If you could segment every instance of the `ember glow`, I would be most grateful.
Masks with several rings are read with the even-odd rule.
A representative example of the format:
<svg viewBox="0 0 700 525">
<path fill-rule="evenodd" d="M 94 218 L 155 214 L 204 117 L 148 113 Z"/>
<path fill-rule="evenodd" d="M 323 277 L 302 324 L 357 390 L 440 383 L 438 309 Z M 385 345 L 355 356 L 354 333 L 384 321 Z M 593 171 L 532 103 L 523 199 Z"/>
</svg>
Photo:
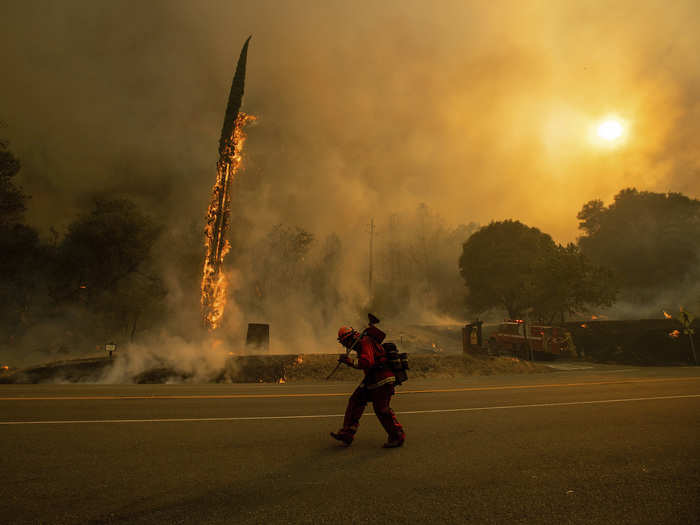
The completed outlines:
<svg viewBox="0 0 700 525">
<path fill-rule="evenodd" d="M 231 248 L 230 243 L 225 237 L 229 222 L 231 193 L 231 183 L 239 170 L 242 158 L 241 153 L 245 139 L 244 126 L 250 122 L 254 121 L 255 117 L 241 112 L 236 119 L 229 147 L 217 164 L 217 178 L 212 191 L 212 196 L 207 215 L 207 224 L 205 230 L 205 245 L 207 249 L 203 273 L 201 292 L 202 316 L 208 329 L 213 330 L 217 328 L 223 315 L 226 302 L 226 293 L 228 280 L 223 269 L 223 260 Z"/>
<path fill-rule="evenodd" d="M 680 337 L 681 334 L 679 330 L 676 329 L 669 333 L 669 337 L 676 339 Z"/>
<path fill-rule="evenodd" d="M 201 288 L 201 304 L 203 321 L 208 330 L 213 331 L 218 327 L 223 316 L 227 298 L 228 279 L 223 269 L 224 258 L 231 248 L 226 236 L 229 223 L 231 196 L 231 184 L 240 167 L 242 158 L 242 150 L 245 139 L 244 126 L 256 118 L 240 111 L 244 89 L 247 52 L 250 36 L 242 48 L 232 83 L 219 142 L 219 159 L 217 163 L 217 175 L 206 217 L 205 238 L 206 253 Z"/>
<path fill-rule="evenodd" d="M 666 319 L 671 319 L 672 317 L 672 315 L 665 311 L 663 311 L 663 314 Z"/>
</svg>

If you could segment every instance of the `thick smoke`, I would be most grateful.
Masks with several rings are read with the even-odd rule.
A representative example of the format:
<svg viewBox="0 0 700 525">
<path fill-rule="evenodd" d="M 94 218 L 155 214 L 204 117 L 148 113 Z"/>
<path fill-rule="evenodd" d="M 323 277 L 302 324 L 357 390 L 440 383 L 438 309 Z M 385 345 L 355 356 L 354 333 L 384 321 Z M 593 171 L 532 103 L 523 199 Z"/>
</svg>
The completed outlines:
<svg viewBox="0 0 700 525">
<path fill-rule="evenodd" d="M 99 381 L 106 383 L 131 383 L 142 373 L 162 369 L 179 376 L 187 378 L 188 382 L 195 383 L 226 379 L 221 375 L 226 366 L 230 350 L 223 344 L 213 345 L 208 341 L 192 342 L 163 332 L 156 337 L 131 345 L 128 352 L 114 360 L 114 365 L 106 370 Z"/>
<path fill-rule="evenodd" d="M 329 3 L 229 2 L 118 2 L 107 5 L 84 1 L 9 3 L 2 8 L 2 58 L 7 74 L 1 86 L 0 116 L 9 123 L 9 135 L 24 162 L 23 184 L 34 197 L 31 214 L 38 225 L 64 224 L 88 193 L 119 192 L 137 195 L 163 215 L 199 217 L 208 195 L 227 90 L 240 46 L 247 34 L 254 33 L 244 110 L 261 117 L 247 147 L 247 180 L 258 185 L 242 210 L 258 224 L 294 223 L 323 235 L 339 230 L 345 238 L 363 229 L 367 216 L 412 209 L 427 201 L 453 223 L 517 216 L 564 241 L 576 236 L 575 214 L 585 200 L 610 197 L 622 187 L 633 186 L 698 194 L 696 146 L 700 72 L 696 58 L 700 37 L 691 25 L 700 13 L 692 0 L 668 6 L 653 2 L 623 1 L 604 8 L 589 4 L 512 2 L 488 8 L 481 3 L 441 2 L 438 8 L 417 1 L 394 5 Z M 629 143 L 619 151 L 597 150 L 586 141 L 586 123 L 612 111 L 631 122 Z"/>
<path fill-rule="evenodd" d="M 314 2 L 95 2 L 85 1 L 5 3 L 0 9 L 0 56 L 6 74 L 0 85 L 0 118 L 9 124 L 5 131 L 24 167 L 19 180 L 31 197 L 28 219 L 46 235 L 51 226 L 60 232 L 95 195 L 127 195 L 168 226 L 157 250 L 168 287 L 169 313 L 185 338 L 197 331 L 186 319 L 196 318 L 198 275 L 185 283 L 182 269 L 202 254 L 201 228 L 215 172 L 216 148 L 230 80 L 242 41 L 252 33 L 243 110 L 260 118 L 248 131 L 243 172 L 235 187 L 232 263 L 237 267 L 235 299 L 226 312 L 231 333 L 248 321 L 273 321 L 273 337 L 299 348 L 332 344 L 332 337 L 320 344 L 317 336 L 356 318 L 367 303 L 367 224 L 373 216 L 381 233 L 376 239 L 378 276 L 392 283 L 382 254 L 390 240 L 391 216 L 410 218 L 424 201 L 444 219 L 446 236 L 460 225 L 513 217 L 541 229 L 562 243 L 576 238 L 576 212 L 589 199 L 609 200 L 622 186 L 697 195 L 700 69 L 697 62 L 700 35 L 692 26 L 700 11 L 694 0 L 665 4 L 627 0 L 610 5 L 561 2 L 438 3 Z M 265 238 L 279 224 L 300 228 L 315 235 L 297 283 L 267 301 L 251 298 L 251 272 L 259 267 Z M 601 148 L 589 141 L 589 129 L 600 117 L 614 112 L 630 124 L 628 141 L 619 149 Z M 335 234 L 341 255 L 324 276 L 334 283 L 338 309 L 320 303 L 310 275 L 330 249 Z M 424 285 L 425 275 L 410 283 L 409 304 L 427 304 L 417 291 Z"/>
</svg>

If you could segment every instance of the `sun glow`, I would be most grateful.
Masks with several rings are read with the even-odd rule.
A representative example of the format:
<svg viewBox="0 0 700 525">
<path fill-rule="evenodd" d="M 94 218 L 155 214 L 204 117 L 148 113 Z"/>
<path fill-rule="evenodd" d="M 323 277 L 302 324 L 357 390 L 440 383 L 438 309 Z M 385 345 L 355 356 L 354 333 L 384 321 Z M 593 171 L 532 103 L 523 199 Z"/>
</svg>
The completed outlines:
<svg viewBox="0 0 700 525">
<path fill-rule="evenodd" d="M 598 125 L 597 132 L 598 137 L 610 142 L 616 141 L 621 138 L 624 132 L 624 127 L 621 121 L 614 119 L 607 119 Z"/>
</svg>

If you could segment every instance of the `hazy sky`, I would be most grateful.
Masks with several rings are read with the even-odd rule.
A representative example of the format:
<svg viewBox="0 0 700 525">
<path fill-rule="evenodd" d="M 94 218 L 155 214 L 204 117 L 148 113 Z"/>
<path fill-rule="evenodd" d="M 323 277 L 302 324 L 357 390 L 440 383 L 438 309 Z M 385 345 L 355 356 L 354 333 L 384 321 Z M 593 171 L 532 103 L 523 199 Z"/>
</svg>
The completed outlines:
<svg viewBox="0 0 700 525">
<path fill-rule="evenodd" d="M 251 34 L 244 110 L 259 117 L 246 142 L 245 199 L 241 211 L 262 226 L 284 221 L 323 234 L 335 229 L 344 238 L 359 235 L 372 215 L 381 227 L 389 213 L 410 210 L 425 201 L 451 224 L 517 218 L 566 242 L 577 235 L 576 213 L 588 199 L 608 200 L 623 187 L 700 195 L 700 4 L 696 1 L 394 1 L 390 2 L 214 1 L 3 1 L 0 5 L 0 61 L 4 69 L 0 86 L 0 119 L 8 125 L 0 131 L 24 163 L 21 182 L 32 197 L 29 218 L 40 227 L 63 226 L 91 195 L 105 191 L 130 195 L 160 214 L 202 221 L 215 172 L 218 139 L 230 82 L 242 43 Z M 590 139 L 592 126 L 611 113 L 628 124 L 625 140 L 614 148 Z"/>
</svg>

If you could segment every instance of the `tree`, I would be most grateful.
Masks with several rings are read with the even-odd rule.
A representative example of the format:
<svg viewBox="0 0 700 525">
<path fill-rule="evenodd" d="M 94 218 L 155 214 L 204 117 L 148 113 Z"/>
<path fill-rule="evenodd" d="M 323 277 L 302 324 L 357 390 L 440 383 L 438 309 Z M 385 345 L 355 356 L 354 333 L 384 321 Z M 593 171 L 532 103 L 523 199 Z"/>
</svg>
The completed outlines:
<svg viewBox="0 0 700 525">
<path fill-rule="evenodd" d="M 591 307 L 609 305 L 614 301 L 616 291 L 609 271 L 592 264 L 573 243 L 566 246 L 557 245 L 550 236 L 535 228 L 529 227 L 517 221 L 508 220 L 500 222 L 494 222 L 473 234 L 464 244 L 459 263 L 462 276 L 468 288 L 467 304 L 477 313 L 496 307 L 504 308 L 511 318 L 520 318 L 532 307 L 532 317 L 550 324 L 557 316 L 561 318 L 583 311 Z"/>
<path fill-rule="evenodd" d="M 592 260 L 613 270 L 624 289 L 641 299 L 661 288 L 674 287 L 696 275 L 700 260 L 700 202 L 678 193 L 667 193 L 640 192 L 632 187 L 619 192 L 607 208 L 600 200 L 587 202 L 578 214 L 579 226 L 583 233 L 578 242 L 582 252 Z"/>
<path fill-rule="evenodd" d="M 81 215 L 69 226 L 67 234 L 58 248 L 54 273 L 52 295 L 59 304 L 71 304 L 84 307 L 87 313 L 95 317 L 96 328 L 106 337 L 118 334 L 132 339 L 138 321 L 146 313 L 157 314 L 159 302 L 165 293 L 159 277 L 153 270 L 151 249 L 161 229 L 133 203 L 125 199 L 97 199 L 91 211 Z"/>
<path fill-rule="evenodd" d="M 2 333 L 12 337 L 18 335 L 29 322 L 32 299 L 41 280 L 40 274 L 45 266 L 41 260 L 43 255 L 36 230 L 24 224 L 24 215 L 28 198 L 14 182 L 14 178 L 20 171 L 21 163 L 9 149 L 7 142 L 0 140 L 0 255 L 0 296 L 4 298 L 0 310 L 0 323 L 3 327 Z"/>
<path fill-rule="evenodd" d="M 313 297 L 320 311 L 321 321 L 321 326 L 325 326 L 331 321 L 341 302 L 341 297 L 338 286 L 341 277 L 342 251 L 342 240 L 335 234 L 330 234 L 325 239 L 318 259 L 312 269 L 310 279 L 310 289 Z"/>
<path fill-rule="evenodd" d="M 591 308 L 609 306 L 614 303 L 617 293 L 616 283 L 610 270 L 593 264 L 581 252 L 577 245 L 571 243 L 565 246 L 558 245 L 554 253 L 546 260 L 541 278 L 540 287 L 533 293 L 533 306 L 539 319 L 546 324 L 551 324 L 557 317 L 563 321 L 565 316 L 587 311 Z"/>
<path fill-rule="evenodd" d="M 26 208 L 26 201 L 28 197 L 23 193 L 21 189 L 14 184 L 13 178 L 19 173 L 21 166 L 20 162 L 10 150 L 6 141 L 0 140 L 0 226 L 10 226 L 21 222 Z"/>
<path fill-rule="evenodd" d="M 496 307 L 503 307 L 511 318 L 520 318 L 527 308 L 532 306 L 533 298 L 546 261 L 556 252 L 556 246 L 551 237 L 536 228 L 529 227 L 517 221 L 508 220 L 500 222 L 493 222 L 474 233 L 464 244 L 459 262 L 460 272 L 468 288 L 467 305 L 477 313 Z"/>
<path fill-rule="evenodd" d="M 281 224 L 277 224 L 270 230 L 266 236 L 255 248 L 254 267 L 258 280 L 257 293 L 261 299 L 270 295 L 278 298 L 304 287 L 308 279 L 309 260 L 307 260 L 311 248 L 314 243 L 314 235 L 299 227 L 291 227 Z"/>
<path fill-rule="evenodd" d="M 433 312 L 460 318 L 465 314 L 465 291 L 463 287 L 453 285 L 460 279 L 456 262 L 460 255 L 463 243 L 478 227 L 477 223 L 461 224 L 455 227 L 449 225 L 438 212 L 423 203 L 418 206 L 413 213 L 392 214 L 387 227 L 381 228 L 376 244 L 378 255 L 375 266 L 375 282 L 373 302 L 371 308 L 385 312 L 384 316 L 410 312 Z"/>
</svg>

